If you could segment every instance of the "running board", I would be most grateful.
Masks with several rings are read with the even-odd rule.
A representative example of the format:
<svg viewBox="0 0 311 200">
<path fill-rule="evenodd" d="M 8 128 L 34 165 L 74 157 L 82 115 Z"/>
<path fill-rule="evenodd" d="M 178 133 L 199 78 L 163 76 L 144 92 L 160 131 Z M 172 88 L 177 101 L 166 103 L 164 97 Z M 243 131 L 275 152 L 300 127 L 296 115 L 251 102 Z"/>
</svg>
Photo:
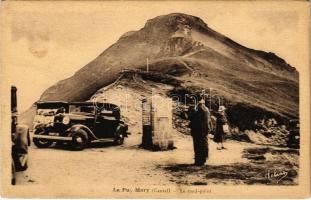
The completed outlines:
<svg viewBox="0 0 311 200">
<path fill-rule="evenodd" d="M 35 138 L 40 139 L 45 139 L 59 141 L 59 140 L 66 141 L 72 141 L 72 137 L 66 137 L 58 136 L 42 135 L 35 135 L 34 134 L 33 139 Z"/>
<path fill-rule="evenodd" d="M 72 141 L 72 137 L 55 136 L 48 135 L 34 135 L 33 138 L 34 140 L 34 138 L 39 139 L 45 139 L 55 141 Z M 105 138 L 101 139 L 96 139 L 92 141 L 107 142 L 113 142 L 114 140 L 114 138 L 108 139 L 109 138 Z"/>
<path fill-rule="evenodd" d="M 113 138 L 109 139 L 108 138 L 106 139 L 101 139 L 93 140 L 97 142 L 97 141 L 102 142 L 112 142 L 115 140 Z"/>
</svg>

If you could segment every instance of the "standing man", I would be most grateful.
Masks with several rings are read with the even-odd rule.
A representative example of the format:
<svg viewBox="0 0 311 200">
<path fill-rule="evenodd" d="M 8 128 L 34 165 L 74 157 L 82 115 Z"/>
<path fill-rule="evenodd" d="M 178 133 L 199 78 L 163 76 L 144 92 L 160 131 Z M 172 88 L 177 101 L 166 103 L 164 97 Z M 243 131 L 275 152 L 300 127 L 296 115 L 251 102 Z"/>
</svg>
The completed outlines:
<svg viewBox="0 0 311 200">
<path fill-rule="evenodd" d="M 210 123 L 210 113 L 208 109 L 205 105 L 205 100 L 202 98 L 199 102 L 197 106 L 195 107 L 190 108 L 190 112 L 189 115 L 190 122 L 189 126 L 191 130 L 191 135 L 193 139 L 194 150 L 195 156 L 195 165 L 200 166 L 204 165 L 208 156 L 208 139 L 207 135 L 211 128 L 209 125 Z"/>
</svg>

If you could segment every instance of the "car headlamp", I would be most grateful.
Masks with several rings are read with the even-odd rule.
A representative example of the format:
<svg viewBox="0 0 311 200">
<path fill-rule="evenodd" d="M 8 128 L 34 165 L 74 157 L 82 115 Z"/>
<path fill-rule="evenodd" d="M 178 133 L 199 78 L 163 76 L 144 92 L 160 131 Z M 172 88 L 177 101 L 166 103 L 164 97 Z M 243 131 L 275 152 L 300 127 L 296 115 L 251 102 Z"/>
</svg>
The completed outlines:
<svg viewBox="0 0 311 200">
<path fill-rule="evenodd" d="M 62 121 L 64 125 L 65 123 L 66 125 L 69 124 L 70 120 L 71 119 L 67 116 L 65 116 Z"/>
</svg>

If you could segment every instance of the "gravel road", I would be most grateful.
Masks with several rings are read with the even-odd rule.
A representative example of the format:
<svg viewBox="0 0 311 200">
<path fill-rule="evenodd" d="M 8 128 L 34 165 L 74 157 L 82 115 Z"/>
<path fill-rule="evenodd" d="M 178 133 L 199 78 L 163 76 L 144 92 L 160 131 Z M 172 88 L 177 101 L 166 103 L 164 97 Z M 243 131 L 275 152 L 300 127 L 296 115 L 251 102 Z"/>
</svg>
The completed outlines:
<svg viewBox="0 0 311 200">
<path fill-rule="evenodd" d="M 87 185 L 105 184 L 114 185 L 136 185 L 163 186 L 175 184 L 192 185 L 229 184 L 283 184 L 288 185 L 297 184 L 298 158 L 298 152 L 294 150 L 271 147 L 261 146 L 253 144 L 234 141 L 226 141 L 226 150 L 216 150 L 216 145 L 210 138 L 209 143 L 209 158 L 205 166 L 201 167 L 193 166 L 193 150 L 191 137 L 180 133 L 176 132 L 175 137 L 175 143 L 176 149 L 168 151 L 158 152 L 153 152 L 141 149 L 139 147 L 142 135 L 137 133 L 129 136 L 121 146 L 114 146 L 110 143 L 95 143 L 89 148 L 79 151 L 72 151 L 59 147 L 53 147 L 46 149 L 39 149 L 32 144 L 29 150 L 29 167 L 27 171 L 18 173 L 17 178 L 17 185 L 31 185 L 36 184 L 53 185 L 61 183 L 64 184 L 69 184 L 77 182 Z M 273 173 L 275 169 L 280 170 L 286 170 L 287 175 L 279 181 L 277 178 L 267 176 L 267 173 Z"/>
</svg>

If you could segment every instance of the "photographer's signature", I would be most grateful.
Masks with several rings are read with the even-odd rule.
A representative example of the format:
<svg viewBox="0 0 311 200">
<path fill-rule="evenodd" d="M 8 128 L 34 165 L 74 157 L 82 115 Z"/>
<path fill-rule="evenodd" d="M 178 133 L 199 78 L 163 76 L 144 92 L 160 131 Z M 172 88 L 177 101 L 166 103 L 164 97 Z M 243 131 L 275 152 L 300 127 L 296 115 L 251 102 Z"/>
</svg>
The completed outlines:
<svg viewBox="0 0 311 200">
<path fill-rule="evenodd" d="M 269 180 L 275 180 L 276 182 L 277 183 L 278 183 L 288 175 L 288 172 L 284 170 L 272 169 L 274 170 L 268 170 L 266 173 L 266 178 Z"/>
</svg>

